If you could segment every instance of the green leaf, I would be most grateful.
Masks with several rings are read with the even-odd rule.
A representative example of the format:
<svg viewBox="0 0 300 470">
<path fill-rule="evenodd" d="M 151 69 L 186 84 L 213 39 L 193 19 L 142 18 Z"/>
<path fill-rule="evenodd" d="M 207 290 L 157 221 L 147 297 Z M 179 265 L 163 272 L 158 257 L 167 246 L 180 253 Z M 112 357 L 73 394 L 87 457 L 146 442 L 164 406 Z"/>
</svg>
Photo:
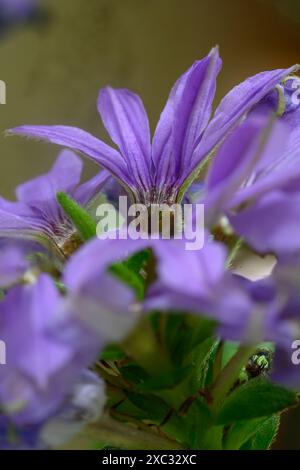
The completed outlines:
<svg viewBox="0 0 300 470">
<path fill-rule="evenodd" d="M 187 444 L 188 448 L 198 450 L 218 450 L 222 449 L 223 426 L 214 426 L 213 417 L 210 410 L 202 398 L 198 398 L 190 406 L 186 415 L 182 416 L 178 415 L 173 415 L 164 427 L 164 431 L 168 432 L 181 441 Z"/>
<path fill-rule="evenodd" d="M 189 373 L 193 370 L 193 366 L 187 366 L 173 369 L 161 375 L 157 376 L 153 376 L 146 380 L 137 387 L 141 391 L 156 391 L 160 390 L 171 389 L 175 387 L 185 379 Z"/>
<path fill-rule="evenodd" d="M 142 300 L 144 297 L 144 293 L 145 289 L 142 277 L 137 274 L 128 267 L 125 262 L 119 262 L 121 263 L 116 263 L 111 266 L 109 270 L 113 275 L 126 284 L 132 288 L 135 292 L 137 296 L 138 300 Z"/>
<path fill-rule="evenodd" d="M 279 422 L 279 416 L 274 415 L 274 417 L 261 418 L 253 419 L 245 421 L 238 421 L 231 426 L 227 432 L 224 438 L 223 446 L 225 450 L 235 450 L 239 449 L 248 441 L 254 436 L 259 434 L 260 432 L 264 432 L 264 428 L 267 422 L 271 421 L 273 424 L 275 420 L 278 428 Z"/>
<path fill-rule="evenodd" d="M 192 315 L 180 314 L 174 312 L 169 314 L 167 318 L 165 332 L 165 341 L 170 354 L 170 357 L 175 365 L 182 365 L 193 350 L 197 348 L 200 344 L 213 334 L 215 327 L 215 322 L 206 318 Z"/>
<path fill-rule="evenodd" d="M 240 449 L 247 450 L 267 450 L 271 447 L 277 436 L 278 431 L 280 422 L 280 418 L 278 415 L 274 415 L 265 420 L 258 430 L 253 436 L 253 437 L 246 442 Z"/>
<path fill-rule="evenodd" d="M 58 192 L 56 196 L 58 202 L 72 222 L 78 231 L 80 235 L 84 241 L 92 239 L 96 234 L 96 223 L 89 213 L 68 195 L 62 192 Z"/>
<path fill-rule="evenodd" d="M 107 346 L 101 354 L 101 359 L 107 361 L 117 361 L 124 358 L 125 357 L 125 353 L 123 351 L 118 345 L 114 344 Z"/>
<path fill-rule="evenodd" d="M 131 270 L 137 273 L 141 273 L 140 272 L 145 266 L 149 260 L 151 256 L 151 252 L 148 248 L 144 250 L 140 251 L 131 256 L 126 262 L 127 267 Z"/>
<path fill-rule="evenodd" d="M 237 351 L 239 348 L 239 343 L 237 342 L 230 341 L 226 341 L 224 344 L 222 358 L 222 368 L 226 367 L 225 366 L 234 355 Z"/>
<path fill-rule="evenodd" d="M 204 388 L 207 380 L 208 373 L 210 369 L 211 357 L 215 355 L 216 348 L 218 343 L 214 337 L 209 337 L 204 341 L 195 349 L 191 355 L 191 360 L 194 367 L 194 372 L 191 378 L 190 389 L 191 387 L 190 393 L 194 394 L 200 389 Z"/>
<path fill-rule="evenodd" d="M 217 418 L 218 424 L 228 424 L 237 421 L 269 416 L 297 404 L 297 397 L 296 393 L 271 383 L 261 377 L 250 381 L 236 389 L 226 400 Z"/>
<path fill-rule="evenodd" d="M 119 368 L 120 372 L 124 378 L 135 385 L 141 385 L 145 383 L 149 378 L 149 375 L 143 368 L 136 364 L 134 364 Z"/>
<path fill-rule="evenodd" d="M 162 399 L 152 394 L 141 394 L 133 392 L 126 392 L 126 395 L 129 401 L 138 408 L 142 410 L 145 414 L 144 418 L 158 423 L 162 422 L 170 411 L 170 406 Z"/>
<path fill-rule="evenodd" d="M 213 426 L 209 428 L 208 428 L 206 432 L 204 434 L 198 445 L 195 449 L 200 450 L 222 450 L 223 427 L 224 426 Z"/>
</svg>

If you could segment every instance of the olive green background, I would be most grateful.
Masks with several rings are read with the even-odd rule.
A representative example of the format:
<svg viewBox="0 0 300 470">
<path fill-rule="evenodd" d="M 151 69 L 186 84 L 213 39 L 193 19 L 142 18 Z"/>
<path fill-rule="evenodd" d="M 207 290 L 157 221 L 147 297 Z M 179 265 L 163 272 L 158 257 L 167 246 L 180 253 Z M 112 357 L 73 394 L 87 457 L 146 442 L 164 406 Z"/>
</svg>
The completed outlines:
<svg viewBox="0 0 300 470">
<path fill-rule="evenodd" d="M 0 78 L 7 84 L 7 105 L 0 105 L 0 193 L 6 197 L 13 197 L 15 185 L 48 169 L 59 149 L 44 143 L 34 142 L 15 137 L 4 137 L 3 130 L 22 124 L 61 124 L 79 126 L 107 140 L 96 109 L 96 99 L 99 88 L 107 84 L 130 88 L 141 95 L 148 110 L 152 129 L 158 117 L 171 86 L 178 76 L 196 60 L 206 54 L 213 45 L 219 44 L 224 66 L 220 76 L 216 102 L 235 84 L 247 77 L 260 71 L 280 67 L 286 67 L 300 60 L 300 1 L 257 0 L 78 0 L 44 0 L 44 6 L 48 11 L 47 19 L 38 25 L 19 26 L 0 39 Z M 277 446 L 284 448 L 300 448 L 300 437 L 297 424 L 300 418 L 300 411 L 295 411 L 285 417 Z M 89 163 L 86 170 L 86 175 L 94 173 L 95 166 Z"/>
</svg>

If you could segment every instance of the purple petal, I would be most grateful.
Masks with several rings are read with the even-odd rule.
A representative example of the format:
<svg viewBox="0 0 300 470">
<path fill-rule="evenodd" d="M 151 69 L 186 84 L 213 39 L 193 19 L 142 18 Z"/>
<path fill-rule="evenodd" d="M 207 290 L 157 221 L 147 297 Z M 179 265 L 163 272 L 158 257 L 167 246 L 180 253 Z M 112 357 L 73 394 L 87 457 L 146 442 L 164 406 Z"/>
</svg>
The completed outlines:
<svg viewBox="0 0 300 470">
<path fill-rule="evenodd" d="M 261 157 L 263 149 L 261 147 L 262 139 L 268 127 L 268 118 L 263 119 L 251 117 L 235 130 L 224 142 L 217 153 L 211 165 L 206 180 L 206 194 L 205 198 L 206 210 L 206 223 L 209 225 L 213 224 L 224 208 L 231 204 L 231 200 L 234 196 L 234 194 L 250 175 Z"/>
<path fill-rule="evenodd" d="M 94 278 L 101 273 L 105 273 L 108 267 L 115 262 L 123 260 L 135 252 L 143 249 L 149 246 L 151 242 L 149 240 L 113 239 L 98 240 L 93 240 L 82 247 L 70 260 L 66 266 L 64 277 L 64 282 L 72 292 L 77 292 L 88 283 L 89 279 Z"/>
<path fill-rule="evenodd" d="M 300 246 L 300 193 L 292 195 L 277 191 L 273 192 L 261 198 L 249 207 L 239 212 L 235 215 L 229 215 L 230 221 L 237 233 L 244 238 L 254 249 L 260 253 L 266 253 L 287 254 L 299 250 Z"/>
<path fill-rule="evenodd" d="M 206 127 L 211 114 L 212 104 L 215 92 L 216 84 L 216 78 L 219 72 L 221 65 L 221 61 L 218 54 L 218 48 L 213 48 L 209 55 L 200 61 L 194 63 L 192 67 L 178 80 L 171 91 L 169 99 L 162 113 L 153 138 L 153 159 L 156 166 L 156 172 L 157 184 L 163 185 L 166 181 L 184 179 L 189 172 L 189 165 L 196 145 Z"/>
<path fill-rule="evenodd" d="M 206 241 L 202 249 L 194 251 L 187 251 L 185 245 L 185 240 L 159 240 L 153 243 L 153 249 L 158 261 L 158 270 L 159 282 L 166 287 L 170 288 L 187 295 L 193 295 L 201 297 L 209 296 L 213 293 L 215 285 L 222 277 L 224 273 L 226 256 L 226 251 L 222 244 Z"/>
<path fill-rule="evenodd" d="M 136 182 L 146 189 L 151 189 L 151 157 L 150 134 L 148 118 L 141 99 L 135 94 L 125 89 L 115 89 L 108 87 L 100 91 L 98 99 L 98 109 L 107 130 L 112 139 L 118 146 L 122 155 L 125 157 L 127 164 Z"/>
<path fill-rule="evenodd" d="M 23 251 L 19 249 L 10 246 L 0 250 L 0 288 L 3 288 L 15 282 L 22 277 L 22 276 L 28 268 L 28 262 L 25 258 Z"/>
<path fill-rule="evenodd" d="M 194 152 L 193 165 L 195 169 L 199 163 L 226 135 L 252 107 L 267 95 L 280 81 L 291 73 L 298 69 L 296 65 L 287 69 L 279 69 L 260 73 L 247 79 L 243 82 L 231 90 L 223 99 L 217 108 L 213 118 L 209 124 L 198 147 Z"/>
<path fill-rule="evenodd" d="M 284 386 L 293 388 L 298 389 L 300 382 L 300 375 L 299 364 L 293 364 L 292 359 L 293 350 L 290 345 L 290 350 L 282 348 L 276 348 L 274 360 L 271 377 L 272 381 L 276 382 Z"/>
<path fill-rule="evenodd" d="M 82 333 L 84 339 L 72 344 L 62 341 L 63 331 L 61 323 L 59 327 L 59 331 L 55 331 L 56 318 L 61 308 L 61 298 L 49 275 L 42 274 L 35 283 L 28 285 L 22 285 L 12 288 L 0 304 L 1 323 L 0 328 L 0 335 L 6 345 L 7 365 L 0 368 L 0 395 L 1 407 L 10 417 L 15 424 L 30 424 L 39 423 L 58 409 L 71 391 L 74 383 L 83 369 L 90 365 L 97 355 L 99 346 L 94 342 L 92 333 L 88 342 L 83 328 Z"/>
<path fill-rule="evenodd" d="M 49 221 L 60 220 L 60 209 L 57 203 L 56 198 L 57 192 L 62 191 L 71 193 L 80 180 L 82 169 L 82 160 L 75 154 L 67 149 L 61 152 L 49 173 L 37 177 L 18 186 L 16 192 L 19 201 L 27 205 L 32 208 L 36 208 L 41 211 Z"/>
<path fill-rule="evenodd" d="M 130 180 L 126 163 L 120 154 L 115 150 L 100 140 L 88 133 L 78 128 L 66 126 L 21 126 L 7 131 L 12 134 L 17 134 L 40 139 L 70 148 L 81 152 L 108 170 L 118 178 L 122 180 L 126 183 L 130 183 Z"/>
<path fill-rule="evenodd" d="M 99 193 L 108 181 L 112 178 L 109 172 L 105 170 L 103 170 L 97 174 L 97 175 L 86 182 L 82 184 L 77 188 L 73 194 L 73 196 L 78 203 L 84 206 L 95 196 Z"/>
</svg>

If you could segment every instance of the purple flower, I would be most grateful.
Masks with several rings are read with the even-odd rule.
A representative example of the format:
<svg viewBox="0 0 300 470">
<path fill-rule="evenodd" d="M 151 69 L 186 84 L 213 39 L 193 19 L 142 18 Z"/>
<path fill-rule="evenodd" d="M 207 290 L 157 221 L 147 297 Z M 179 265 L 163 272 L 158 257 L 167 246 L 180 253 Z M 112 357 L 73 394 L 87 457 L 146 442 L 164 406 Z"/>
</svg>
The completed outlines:
<svg viewBox="0 0 300 470">
<path fill-rule="evenodd" d="M 216 290 L 222 286 L 226 277 L 226 251 L 223 245 L 207 239 L 202 250 L 192 251 L 185 251 L 185 240 L 145 239 L 132 240 L 129 236 L 127 239 L 117 239 L 93 240 L 80 249 L 70 260 L 67 265 L 64 277 L 64 283 L 68 289 L 71 305 L 70 312 L 75 311 L 80 323 L 84 324 L 105 338 L 104 334 L 113 341 L 118 340 L 126 334 L 136 321 L 142 309 L 137 304 L 133 291 L 126 286 L 109 271 L 109 267 L 114 263 L 126 260 L 130 256 L 137 252 L 150 248 L 156 260 L 156 282 L 150 287 L 143 305 L 143 310 L 164 309 L 182 310 L 187 307 L 190 311 L 209 313 L 209 308 L 216 294 Z"/>
<path fill-rule="evenodd" d="M 86 206 L 93 197 L 97 194 L 108 178 L 107 172 L 101 172 L 85 183 L 79 185 L 82 168 L 82 162 L 79 157 L 69 150 L 64 150 L 60 154 L 49 173 L 39 176 L 34 179 L 20 185 L 16 189 L 17 202 L 13 202 L 0 198 L 0 236 L 35 240 L 45 245 L 54 247 L 61 256 L 68 255 L 68 247 L 72 241 L 76 244 L 76 230 L 72 223 L 63 212 L 56 200 L 56 194 L 60 191 L 64 191 L 74 198 L 79 204 Z"/>
<path fill-rule="evenodd" d="M 41 426 L 37 425 L 21 427 L 17 427 L 13 425 L 7 417 L 0 415 L 0 450 L 38 450 L 44 447 L 40 443 L 39 435 Z"/>
<path fill-rule="evenodd" d="M 204 184 L 204 188 L 201 200 L 206 205 L 206 223 L 211 226 L 218 223 L 219 218 L 225 213 L 237 234 L 245 238 L 256 251 L 264 253 L 273 252 L 280 255 L 291 252 L 300 248 L 300 219 L 299 215 L 300 177 L 299 152 L 300 126 L 291 128 L 284 117 L 278 120 L 261 113 L 252 113 L 241 126 L 232 133 L 220 147 L 211 165 Z M 290 112 L 295 118 L 300 112 L 298 108 Z"/>
<path fill-rule="evenodd" d="M 119 152 L 81 129 L 63 126 L 24 126 L 13 129 L 13 133 L 39 138 L 80 151 L 110 171 L 126 188 L 135 201 L 147 204 L 154 203 L 171 203 L 180 201 L 186 189 L 192 182 L 205 158 L 239 122 L 244 115 L 290 73 L 294 71 L 295 67 L 262 73 L 250 78 L 230 91 L 217 108 L 214 117 L 210 120 L 213 100 L 216 86 L 216 79 L 221 66 L 218 49 L 214 48 L 205 58 L 194 63 L 190 69 L 180 77 L 172 89 L 155 131 L 151 145 L 148 119 L 140 97 L 127 90 L 108 87 L 101 90 L 98 99 L 98 108 L 105 126 L 111 138 L 119 148 Z"/>
<path fill-rule="evenodd" d="M 127 286 L 108 271 L 109 267 L 114 263 L 125 259 L 136 251 L 148 246 L 148 240 L 101 240 L 95 239 L 81 247 L 70 259 L 66 265 L 63 280 L 68 292 L 63 310 L 57 318 L 57 330 L 62 324 L 66 342 L 75 343 L 82 340 L 84 328 L 90 337 L 91 331 L 100 345 L 105 345 L 109 342 L 118 341 L 124 337 L 136 322 L 139 312 L 137 308 L 135 295 L 132 289 Z"/>
<path fill-rule="evenodd" d="M 37 4 L 38 0 L 0 0 L 0 11 L 4 16 L 8 18 L 18 17 L 23 17 L 27 15 L 33 11 Z"/>
<path fill-rule="evenodd" d="M 103 381 L 94 373 L 88 370 L 84 370 L 75 384 L 67 400 L 59 411 L 44 424 L 40 431 L 39 438 L 44 447 L 56 448 L 64 443 L 69 441 L 84 428 L 87 423 L 96 422 L 99 418 L 105 404 L 106 399 Z"/>
<path fill-rule="evenodd" d="M 25 259 L 23 247 L 17 247 L 9 245 L 3 249 L 1 249 L 0 254 L 0 289 L 6 288 L 12 285 L 20 280 L 29 266 L 29 262 Z"/>
</svg>

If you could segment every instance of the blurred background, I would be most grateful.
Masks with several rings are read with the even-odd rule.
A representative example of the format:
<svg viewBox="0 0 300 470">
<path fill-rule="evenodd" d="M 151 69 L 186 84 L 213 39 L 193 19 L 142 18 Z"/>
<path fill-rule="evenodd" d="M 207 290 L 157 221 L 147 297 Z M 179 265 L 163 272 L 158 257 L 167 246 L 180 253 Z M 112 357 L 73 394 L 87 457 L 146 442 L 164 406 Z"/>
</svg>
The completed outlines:
<svg viewBox="0 0 300 470">
<path fill-rule="evenodd" d="M 36 0 L 39 9 L 0 23 L 0 79 L 7 83 L 7 103 L 0 106 L 0 194 L 5 197 L 14 198 L 14 187 L 19 183 L 47 170 L 53 161 L 58 151 L 54 146 L 2 135 L 5 129 L 23 124 L 61 124 L 79 126 L 106 140 L 105 133 L 96 110 L 96 99 L 99 88 L 108 84 L 132 89 L 142 95 L 153 128 L 167 97 L 170 88 L 179 75 L 195 61 L 205 55 L 213 45 L 219 44 L 224 66 L 219 79 L 216 103 L 234 85 L 251 75 L 264 70 L 285 67 L 300 61 L 300 0 L 250 0 L 167 0 Z M 285 414 L 276 447 L 283 449 L 300 449 L 300 435 L 298 428 L 300 409 Z M 92 164 L 86 164 L 86 175 L 92 174 L 95 169 Z M 5 0 L 12 3 L 17 0 Z"/>
</svg>

